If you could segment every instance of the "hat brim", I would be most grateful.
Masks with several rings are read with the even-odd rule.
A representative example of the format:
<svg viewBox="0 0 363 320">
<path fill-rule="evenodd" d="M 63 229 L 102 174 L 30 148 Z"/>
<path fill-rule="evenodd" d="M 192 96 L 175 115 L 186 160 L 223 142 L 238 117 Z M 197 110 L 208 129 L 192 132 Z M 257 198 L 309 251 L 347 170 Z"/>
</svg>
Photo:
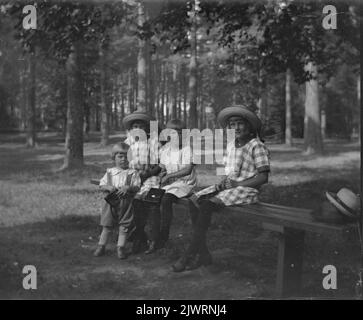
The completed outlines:
<svg viewBox="0 0 363 320">
<path fill-rule="evenodd" d="M 145 113 L 133 113 L 124 117 L 122 120 L 124 127 L 128 130 L 130 129 L 133 122 L 138 121 L 142 121 L 148 124 L 149 126 L 149 122 L 155 119 L 152 118 L 152 117 Z"/>
<path fill-rule="evenodd" d="M 345 215 L 351 218 L 356 218 L 356 216 L 352 213 L 350 212 L 339 203 L 336 194 L 332 193 L 333 192 L 326 191 L 326 196 L 330 203 L 336 207 L 339 211 L 340 212 Z"/>
<path fill-rule="evenodd" d="M 226 127 L 228 123 L 228 119 L 233 116 L 240 116 L 244 118 L 249 121 L 249 122 L 253 127 L 256 132 L 259 132 L 261 128 L 261 122 L 257 115 L 253 112 L 247 109 L 247 108 L 232 106 L 233 107 L 228 107 L 221 110 L 218 115 L 217 119 L 220 125 L 224 128 Z"/>
</svg>

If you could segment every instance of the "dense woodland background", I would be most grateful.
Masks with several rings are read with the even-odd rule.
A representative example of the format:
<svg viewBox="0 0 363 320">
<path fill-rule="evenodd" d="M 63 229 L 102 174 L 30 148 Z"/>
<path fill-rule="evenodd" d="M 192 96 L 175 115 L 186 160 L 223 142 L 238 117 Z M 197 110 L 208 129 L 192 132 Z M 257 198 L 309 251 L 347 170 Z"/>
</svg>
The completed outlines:
<svg viewBox="0 0 363 320">
<path fill-rule="evenodd" d="M 52 1 L 40 0 L 36 2 L 37 14 L 37 30 L 24 30 L 22 23 L 25 14 L 21 13 L 24 5 L 33 3 L 22 1 L 0 1 L 0 131 L 26 131 L 26 144 L 30 147 L 36 146 L 38 131 L 57 131 L 63 134 L 66 144 L 66 153 L 63 169 L 77 167 L 83 165 L 83 144 L 91 131 L 102 131 L 100 144 L 106 145 L 111 131 L 122 131 L 122 117 L 136 109 L 149 111 L 164 125 L 169 118 L 181 118 L 192 128 L 216 128 L 216 114 L 223 108 L 233 103 L 243 103 L 256 110 L 264 122 L 264 133 L 267 139 L 291 145 L 294 138 L 305 138 L 305 153 L 323 153 L 325 138 L 358 139 L 360 130 L 360 40 L 359 25 L 363 17 L 358 1 L 296 1 L 292 0 L 244 1 L 135 1 Z M 325 30 L 322 25 L 324 5 L 333 5 L 337 8 L 337 29 Z"/>
</svg>

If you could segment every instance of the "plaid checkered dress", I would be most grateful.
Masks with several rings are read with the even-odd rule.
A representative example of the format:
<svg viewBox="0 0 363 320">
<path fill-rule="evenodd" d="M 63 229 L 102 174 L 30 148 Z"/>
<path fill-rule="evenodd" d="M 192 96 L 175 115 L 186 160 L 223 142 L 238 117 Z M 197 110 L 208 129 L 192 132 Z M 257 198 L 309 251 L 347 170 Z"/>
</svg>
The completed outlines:
<svg viewBox="0 0 363 320">
<path fill-rule="evenodd" d="M 243 181 L 251 178 L 255 176 L 260 172 L 270 172 L 269 152 L 266 146 L 258 139 L 256 138 L 251 140 L 242 147 L 236 148 L 234 142 L 229 144 L 227 147 L 226 164 L 225 169 L 227 177 L 236 181 Z M 213 197 L 218 199 L 226 206 L 254 203 L 258 201 L 258 190 L 253 188 L 238 186 L 239 187 L 223 190 Z M 215 190 L 215 186 L 211 186 L 196 193 L 197 197 L 213 192 Z"/>
<path fill-rule="evenodd" d="M 160 145 L 157 139 L 148 139 L 148 141 L 135 141 L 130 135 L 124 142 L 130 145 L 132 158 L 129 162 L 129 168 L 134 169 L 140 171 L 148 169 L 150 163 L 150 159 L 156 160 L 154 153 L 159 151 Z M 146 194 L 152 188 L 158 188 L 160 184 L 160 178 L 157 176 L 151 176 L 143 182 L 140 190 L 135 197 L 138 198 Z"/>
</svg>

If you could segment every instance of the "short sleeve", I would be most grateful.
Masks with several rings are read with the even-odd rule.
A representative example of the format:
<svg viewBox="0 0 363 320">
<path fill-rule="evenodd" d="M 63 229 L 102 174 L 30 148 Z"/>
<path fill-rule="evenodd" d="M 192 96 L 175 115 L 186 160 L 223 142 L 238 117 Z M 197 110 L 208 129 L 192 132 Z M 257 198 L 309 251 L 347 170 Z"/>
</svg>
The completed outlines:
<svg viewBox="0 0 363 320">
<path fill-rule="evenodd" d="M 264 144 L 262 143 L 258 143 L 253 149 L 253 157 L 257 171 L 260 172 L 269 172 L 270 170 L 270 154 L 268 150 Z"/>
<path fill-rule="evenodd" d="M 136 187 L 141 187 L 141 180 L 140 176 L 138 172 L 136 172 L 132 175 L 131 180 L 131 186 Z"/>
<path fill-rule="evenodd" d="M 182 166 L 190 165 L 193 164 L 192 154 L 192 150 L 191 147 L 184 147 L 182 150 Z"/>
<path fill-rule="evenodd" d="M 108 184 L 108 171 L 106 171 L 106 172 L 102 178 L 101 179 L 99 183 L 99 186 L 107 186 Z"/>
</svg>

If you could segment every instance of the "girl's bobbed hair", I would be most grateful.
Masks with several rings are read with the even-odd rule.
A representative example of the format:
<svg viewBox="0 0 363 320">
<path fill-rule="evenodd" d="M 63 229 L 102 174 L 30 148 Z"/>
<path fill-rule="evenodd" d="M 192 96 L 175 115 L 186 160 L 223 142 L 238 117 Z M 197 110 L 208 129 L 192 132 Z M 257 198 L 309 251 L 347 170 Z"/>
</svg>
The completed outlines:
<svg viewBox="0 0 363 320">
<path fill-rule="evenodd" d="M 115 157 L 117 153 L 127 153 L 129 149 L 130 148 L 128 144 L 124 142 L 119 142 L 115 144 L 114 144 L 112 148 L 111 156 L 112 160 L 115 160 Z"/>
</svg>

